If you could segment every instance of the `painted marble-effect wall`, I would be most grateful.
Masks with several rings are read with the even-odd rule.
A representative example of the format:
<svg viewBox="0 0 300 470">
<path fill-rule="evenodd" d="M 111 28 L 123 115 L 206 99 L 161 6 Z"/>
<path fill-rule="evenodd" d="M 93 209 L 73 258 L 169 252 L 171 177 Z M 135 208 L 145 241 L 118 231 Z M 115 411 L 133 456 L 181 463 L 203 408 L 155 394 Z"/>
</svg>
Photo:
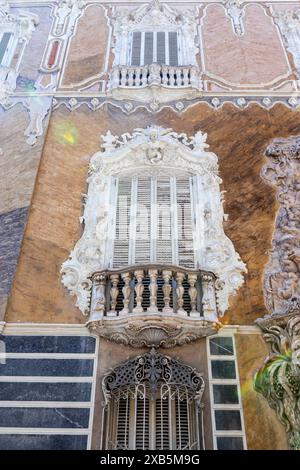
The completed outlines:
<svg viewBox="0 0 300 470">
<path fill-rule="evenodd" d="M 248 268 L 244 285 L 231 300 L 231 306 L 222 321 L 232 324 L 249 324 L 266 313 L 262 292 L 262 279 L 264 267 L 268 258 L 276 210 L 275 192 L 259 177 L 264 160 L 263 153 L 273 137 L 293 135 L 300 133 L 300 115 L 278 104 L 269 111 L 253 105 L 244 110 L 239 110 L 230 104 L 217 111 L 213 110 L 205 104 L 198 104 L 180 115 L 168 109 L 156 114 L 140 111 L 128 117 L 112 105 L 106 105 L 98 112 L 93 112 L 83 107 L 71 113 L 62 107 L 52 114 L 32 203 L 21 255 L 11 299 L 6 318 L 7 321 L 39 322 L 84 323 L 85 319 L 74 305 L 75 301 L 61 284 L 59 272 L 61 264 L 67 257 L 81 233 L 79 218 L 82 214 L 82 203 L 81 194 L 86 192 L 86 178 L 90 156 L 99 150 L 100 135 L 110 129 L 114 135 L 129 132 L 137 127 L 155 124 L 173 128 L 176 132 L 185 132 L 191 135 L 200 130 L 207 132 L 211 150 L 218 155 L 225 196 L 225 211 L 229 216 L 224 228 Z"/>
<path fill-rule="evenodd" d="M 28 114 L 25 108 L 21 105 L 16 105 L 15 107 L 5 112 L 0 109 L 0 146 L 1 150 L 0 161 L 0 271 L 0 320 L 3 319 L 7 301 L 14 275 L 30 202 L 42 149 L 43 139 L 39 140 L 36 146 L 32 148 L 26 143 L 26 139 L 23 134 L 28 124 Z"/>
</svg>

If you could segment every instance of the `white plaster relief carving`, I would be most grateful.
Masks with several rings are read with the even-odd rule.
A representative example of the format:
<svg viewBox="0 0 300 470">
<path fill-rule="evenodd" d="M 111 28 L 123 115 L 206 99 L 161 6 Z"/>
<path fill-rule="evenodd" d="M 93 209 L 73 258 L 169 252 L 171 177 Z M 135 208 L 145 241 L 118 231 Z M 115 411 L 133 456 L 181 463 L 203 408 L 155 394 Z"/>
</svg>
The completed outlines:
<svg viewBox="0 0 300 470">
<path fill-rule="evenodd" d="M 300 9 L 296 10 L 274 11 L 273 12 L 274 19 L 280 30 L 283 37 L 288 51 L 292 54 L 296 71 L 298 78 L 298 86 L 300 83 Z"/>
<path fill-rule="evenodd" d="M 300 170 L 300 137 L 285 139 L 276 139 L 267 149 L 266 154 L 268 161 L 262 171 L 263 178 L 277 188 L 277 199 L 280 205 L 276 220 L 275 231 L 273 237 L 269 261 L 265 269 L 264 284 L 264 292 L 266 305 L 272 317 L 289 315 L 294 311 L 295 305 L 300 303 L 300 188 L 299 180 Z"/>
<path fill-rule="evenodd" d="M 102 139 L 102 151 L 95 154 L 91 160 L 88 181 L 89 186 L 83 216 L 85 226 L 83 235 L 75 246 L 68 260 L 62 264 L 62 282 L 77 298 L 77 305 L 84 314 L 88 314 L 92 274 L 108 268 L 105 255 L 108 245 L 112 241 L 105 235 L 110 232 L 108 227 L 109 213 L 115 210 L 110 204 L 110 190 L 112 178 L 121 174 L 136 175 L 153 175 L 166 174 L 170 176 L 184 174 L 197 175 L 201 200 L 196 209 L 199 219 L 197 230 L 201 239 L 197 252 L 197 263 L 199 268 L 214 273 L 217 277 L 217 295 L 218 309 L 221 316 L 228 307 L 228 299 L 243 283 L 242 272 L 245 272 L 245 266 L 235 251 L 232 243 L 226 236 L 223 230 L 223 196 L 220 190 L 221 179 L 218 175 L 218 160 L 215 154 L 207 151 L 206 136 L 199 132 L 192 137 L 159 127 L 151 127 L 144 129 L 136 129 L 132 134 L 126 133 L 117 137 L 108 132 Z"/>
<path fill-rule="evenodd" d="M 11 13 L 10 6 L 7 1 L 2 1 L 0 4 L 0 33 L 8 32 L 13 34 L 13 36 L 9 44 L 9 49 L 5 55 L 5 59 L 0 66 L 0 103 L 3 103 L 11 93 L 15 90 L 20 61 L 22 54 L 34 31 L 39 21 L 38 16 L 27 11 L 19 10 L 17 14 Z M 11 67 L 11 62 L 16 49 L 19 45 L 20 48 L 18 62 Z"/>
<path fill-rule="evenodd" d="M 227 16 L 231 19 L 232 26 L 234 33 L 238 36 L 243 36 L 245 31 L 244 28 L 243 17 L 244 19 L 245 12 L 242 6 L 243 1 L 241 0 L 223 0 L 224 8 L 225 6 Z"/>
</svg>

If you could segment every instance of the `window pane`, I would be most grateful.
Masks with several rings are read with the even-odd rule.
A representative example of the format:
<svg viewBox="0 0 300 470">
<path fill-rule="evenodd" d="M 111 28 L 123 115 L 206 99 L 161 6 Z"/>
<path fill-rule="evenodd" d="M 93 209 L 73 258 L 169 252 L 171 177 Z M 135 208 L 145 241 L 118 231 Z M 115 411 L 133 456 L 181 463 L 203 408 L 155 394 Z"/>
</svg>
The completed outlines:
<svg viewBox="0 0 300 470">
<path fill-rule="evenodd" d="M 163 32 L 158 32 L 157 35 L 157 63 L 160 64 L 164 65 L 166 61 L 165 50 L 165 33 Z"/>
<path fill-rule="evenodd" d="M 151 32 L 146 32 L 145 35 L 144 57 L 144 64 L 146 65 L 152 64 L 154 60 L 153 57 L 153 33 Z"/>
<path fill-rule="evenodd" d="M 12 35 L 12 33 L 8 32 L 4 32 L 6 33 L 3 33 L 0 43 L 0 64 L 1 64 L 5 54 L 6 50 L 8 46 L 8 44 Z"/>
<path fill-rule="evenodd" d="M 235 385 L 213 385 L 213 389 L 214 401 L 215 404 L 238 404 L 238 397 L 237 386 Z"/>
<path fill-rule="evenodd" d="M 132 50 L 131 61 L 131 65 L 135 66 L 139 66 L 141 62 L 141 32 L 135 32 L 133 33 L 132 44 Z"/>
<path fill-rule="evenodd" d="M 236 410 L 215 410 L 215 416 L 216 430 L 234 430 L 236 431 L 241 430 L 241 420 L 240 411 Z"/>
<path fill-rule="evenodd" d="M 211 339 L 210 340 L 210 351 L 211 355 L 233 355 L 233 341 L 231 337 L 216 337 Z"/>
<path fill-rule="evenodd" d="M 234 379 L 236 378 L 235 367 L 235 362 L 233 361 L 213 361 L 215 360 L 211 361 L 212 369 L 212 377 L 218 379 Z"/>
<path fill-rule="evenodd" d="M 177 32 L 170 32 L 169 35 L 169 65 L 173 66 L 177 66 L 178 64 L 178 47 Z"/>
<path fill-rule="evenodd" d="M 242 450 L 244 449 L 243 444 L 243 439 L 240 437 L 229 437 L 225 436 L 227 437 L 218 437 L 217 440 L 217 446 L 218 450 Z"/>
</svg>

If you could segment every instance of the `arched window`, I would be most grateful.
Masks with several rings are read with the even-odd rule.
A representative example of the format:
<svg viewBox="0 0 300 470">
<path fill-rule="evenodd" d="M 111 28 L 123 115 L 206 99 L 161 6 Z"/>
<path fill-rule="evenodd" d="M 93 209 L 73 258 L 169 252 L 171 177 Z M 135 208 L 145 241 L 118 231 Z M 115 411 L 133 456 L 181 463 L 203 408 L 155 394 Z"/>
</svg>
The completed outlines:
<svg viewBox="0 0 300 470">
<path fill-rule="evenodd" d="M 103 448 L 108 449 L 176 450 L 204 448 L 203 439 L 202 398 L 204 390 L 204 381 L 201 375 L 190 367 L 179 362 L 152 349 L 150 352 L 130 360 L 105 376 L 103 382 L 103 390 L 106 400 L 106 405 L 104 411 L 104 423 Z"/>
</svg>

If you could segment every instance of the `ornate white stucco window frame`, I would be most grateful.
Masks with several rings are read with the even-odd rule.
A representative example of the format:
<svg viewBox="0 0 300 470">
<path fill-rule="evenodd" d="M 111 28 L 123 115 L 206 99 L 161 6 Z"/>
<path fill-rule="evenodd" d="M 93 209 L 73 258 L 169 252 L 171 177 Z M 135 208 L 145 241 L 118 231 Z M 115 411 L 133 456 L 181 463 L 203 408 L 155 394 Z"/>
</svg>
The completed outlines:
<svg viewBox="0 0 300 470">
<path fill-rule="evenodd" d="M 88 181 L 89 186 L 83 215 L 84 231 L 67 260 L 62 265 L 62 282 L 77 299 L 77 305 L 84 315 L 89 315 L 88 325 L 91 330 L 107 338 L 136 346 L 162 345 L 168 347 L 186 342 L 215 332 L 219 327 L 219 319 L 229 306 L 229 298 L 242 285 L 245 266 L 223 229 L 223 195 L 220 189 L 221 180 L 218 174 L 217 155 L 207 151 L 206 135 L 199 132 L 192 137 L 159 127 L 150 127 L 145 129 L 137 129 L 131 134 L 127 133 L 116 137 L 109 132 L 103 138 L 102 151 L 95 154 L 91 160 Z M 188 268 L 183 264 L 174 265 L 143 263 L 125 266 L 120 269 L 113 269 L 110 263 L 113 229 L 116 207 L 111 201 L 114 190 L 114 178 L 126 173 L 134 178 L 140 175 L 169 175 L 188 174 L 197 178 L 197 190 L 201 196 L 197 198 L 194 213 L 196 223 L 194 227 L 194 242 L 195 268 Z M 143 297 L 143 279 L 149 278 L 150 303 L 146 309 Z M 184 282 L 188 283 L 186 290 L 190 299 L 188 312 L 184 304 Z M 159 281 L 165 297 L 159 309 Z M 170 294 L 172 287 L 175 294 L 172 305 Z M 118 310 L 117 305 L 121 295 L 122 308 Z M 197 293 L 197 281 L 202 286 Z"/>
</svg>

